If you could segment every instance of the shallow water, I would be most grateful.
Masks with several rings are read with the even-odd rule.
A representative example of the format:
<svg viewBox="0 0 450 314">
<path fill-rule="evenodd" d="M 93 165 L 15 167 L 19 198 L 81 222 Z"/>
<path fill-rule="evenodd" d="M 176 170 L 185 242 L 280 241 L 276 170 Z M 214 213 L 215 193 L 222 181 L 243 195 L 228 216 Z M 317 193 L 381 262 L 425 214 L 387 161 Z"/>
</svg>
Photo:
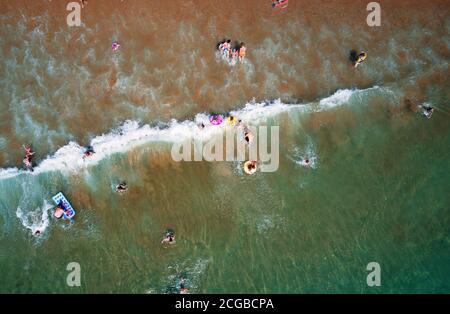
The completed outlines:
<svg viewBox="0 0 450 314">
<path fill-rule="evenodd" d="M 150 7 L 143 1 L 88 2 L 81 28 L 66 28 L 64 4 L 44 1 L 13 11 L 22 2 L 1 2 L 0 73 L 3 87 L 0 96 L 0 292 L 45 292 L 94 293 L 100 292 L 177 293 L 177 279 L 183 275 L 191 293 L 424 293 L 448 293 L 450 289 L 450 221 L 448 190 L 449 104 L 448 64 L 450 48 L 449 1 L 383 3 L 383 26 L 379 29 L 365 27 L 365 1 L 321 1 L 321 6 L 291 0 L 286 10 L 276 12 L 255 0 L 229 4 L 201 1 L 162 1 Z M 240 162 L 173 162 L 170 152 L 173 144 L 191 136 L 209 137 L 223 129 L 208 125 L 209 112 L 230 112 L 251 126 L 280 126 L 280 164 L 277 172 L 245 175 Z M 216 56 L 214 49 L 217 42 L 227 36 L 247 43 L 248 55 L 244 63 L 231 66 Z M 78 212 L 73 223 L 52 219 L 51 196 L 62 190 Z M 22 144 L 32 143 L 37 155 L 34 173 L 21 170 Z M 66 286 L 66 265 L 74 260 L 82 266 L 81 288 Z M 378 262 L 382 270 L 382 287 L 371 288 L 366 285 L 367 263 Z M 437 109 L 430 120 L 411 109 L 407 100 L 430 103 Z M 352 49 L 368 51 L 368 61 L 354 70 L 348 56 Z M 160 244 L 163 233 L 169 227 L 176 231 L 176 244 L 166 246 Z M 130 189 L 124 195 L 113 192 L 120 180 L 126 180 Z M 83 160 L 83 145 L 92 144 L 97 154 Z M 109 45 L 117 39 L 122 45 L 114 54 Z M 305 166 L 304 159 L 311 159 L 312 167 Z M 202 130 L 197 125 L 202 122 L 208 126 Z"/>
</svg>

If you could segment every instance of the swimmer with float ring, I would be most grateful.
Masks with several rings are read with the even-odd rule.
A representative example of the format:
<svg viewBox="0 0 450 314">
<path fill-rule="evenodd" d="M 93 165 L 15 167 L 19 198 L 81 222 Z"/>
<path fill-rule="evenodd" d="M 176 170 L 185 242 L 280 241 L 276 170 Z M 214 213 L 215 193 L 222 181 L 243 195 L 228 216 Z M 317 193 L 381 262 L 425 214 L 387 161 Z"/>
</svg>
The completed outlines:
<svg viewBox="0 0 450 314">
<path fill-rule="evenodd" d="M 237 121 L 236 117 L 232 116 L 228 116 L 227 121 L 230 126 L 235 126 L 237 122 Z"/>
<path fill-rule="evenodd" d="M 222 124 L 223 120 L 222 116 L 218 114 L 215 114 L 211 115 L 209 119 L 211 124 L 214 125 L 218 125 Z"/>
<path fill-rule="evenodd" d="M 363 51 L 357 56 L 357 59 L 356 59 L 354 67 L 356 68 L 357 67 L 367 59 L 367 53 Z"/>
<path fill-rule="evenodd" d="M 244 170 L 246 174 L 251 175 L 255 173 L 257 169 L 257 162 L 255 161 L 249 160 L 244 163 Z"/>
</svg>

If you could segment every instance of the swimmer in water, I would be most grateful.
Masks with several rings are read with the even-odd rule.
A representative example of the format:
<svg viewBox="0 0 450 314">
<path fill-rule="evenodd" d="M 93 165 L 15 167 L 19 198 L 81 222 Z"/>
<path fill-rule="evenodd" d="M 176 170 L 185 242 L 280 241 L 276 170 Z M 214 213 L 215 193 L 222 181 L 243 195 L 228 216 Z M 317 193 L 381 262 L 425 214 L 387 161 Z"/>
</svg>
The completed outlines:
<svg viewBox="0 0 450 314">
<path fill-rule="evenodd" d="M 189 291 L 189 289 L 185 287 L 185 281 L 183 277 L 180 278 L 180 284 L 179 282 L 180 288 L 180 294 L 187 294 Z"/>
<path fill-rule="evenodd" d="M 161 242 L 162 243 L 174 243 L 175 239 L 175 236 L 173 231 L 171 230 L 169 230 L 167 231 L 165 236 Z"/>
<path fill-rule="evenodd" d="M 122 193 L 126 191 L 127 189 L 127 184 L 124 180 L 123 182 L 119 183 L 116 188 L 116 190 L 118 193 Z"/>
<path fill-rule="evenodd" d="M 228 124 L 232 126 L 235 126 L 237 124 L 237 120 L 236 117 L 232 116 L 228 116 Z"/>
<path fill-rule="evenodd" d="M 249 160 L 244 163 L 244 170 L 247 174 L 251 175 L 255 173 L 257 169 L 257 163 L 258 162 Z"/>
<path fill-rule="evenodd" d="M 248 130 L 247 129 L 244 133 L 244 138 L 247 143 L 250 144 L 250 143 L 253 139 L 253 134 Z"/>
<path fill-rule="evenodd" d="M 61 202 L 56 208 L 54 212 L 54 214 L 55 218 L 59 219 L 62 218 L 65 212 L 65 209 Z"/>
<path fill-rule="evenodd" d="M 90 157 L 95 153 L 95 152 L 92 146 L 87 146 L 84 154 L 83 158 Z"/>
<path fill-rule="evenodd" d="M 355 68 L 366 60 L 367 56 L 367 53 L 363 51 L 357 56 L 357 59 L 354 65 Z"/>
<path fill-rule="evenodd" d="M 41 232 L 40 230 L 36 230 L 34 234 L 37 236 L 38 236 L 42 233 Z"/>
<path fill-rule="evenodd" d="M 116 51 L 120 48 L 120 44 L 117 42 L 113 42 L 111 48 L 112 46 L 112 50 L 114 51 Z"/>
<path fill-rule="evenodd" d="M 311 167 L 312 166 L 311 159 L 307 158 L 305 158 L 302 163 L 303 165 L 307 167 Z"/>
<path fill-rule="evenodd" d="M 422 110 L 422 114 L 429 119 L 432 115 L 434 111 L 434 108 L 426 103 L 420 106 Z"/>
</svg>

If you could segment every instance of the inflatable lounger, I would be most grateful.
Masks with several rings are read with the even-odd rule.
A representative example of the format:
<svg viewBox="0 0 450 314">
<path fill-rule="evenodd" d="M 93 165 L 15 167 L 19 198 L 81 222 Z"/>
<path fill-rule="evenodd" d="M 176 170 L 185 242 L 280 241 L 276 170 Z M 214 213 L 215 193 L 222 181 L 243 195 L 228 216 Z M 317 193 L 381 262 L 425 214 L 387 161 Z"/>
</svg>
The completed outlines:
<svg viewBox="0 0 450 314">
<path fill-rule="evenodd" d="M 55 195 L 52 198 L 56 205 L 59 205 L 61 202 L 64 207 L 65 211 L 64 216 L 65 219 L 70 219 L 74 217 L 76 213 L 72 206 L 62 192 L 60 192 Z"/>
</svg>

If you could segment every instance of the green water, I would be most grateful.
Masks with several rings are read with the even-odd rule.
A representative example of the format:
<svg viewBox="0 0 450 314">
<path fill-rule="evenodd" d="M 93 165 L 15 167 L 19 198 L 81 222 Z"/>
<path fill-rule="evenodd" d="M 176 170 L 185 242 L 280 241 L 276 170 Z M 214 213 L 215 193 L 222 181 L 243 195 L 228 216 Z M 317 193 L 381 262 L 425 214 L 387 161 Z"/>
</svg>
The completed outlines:
<svg viewBox="0 0 450 314">
<path fill-rule="evenodd" d="M 266 119 L 268 125 L 280 125 L 280 166 L 277 172 L 245 176 L 239 163 L 215 162 L 175 162 L 170 159 L 170 144 L 156 143 L 141 146 L 125 154 L 114 154 L 97 165 L 70 175 L 52 172 L 0 181 L 3 202 L 0 220 L 0 292 L 129 293 L 163 293 L 172 291 L 180 275 L 186 278 L 192 293 L 450 293 L 450 219 L 448 189 L 449 108 L 441 105 L 430 120 L 399 106 L 399 96 L 376 90 L 354 95 L 349 102 L 339 107 L 312 113 L 292 110 Z M 16 216 L 17 206 L 29 208 L 43 207 L 43 199 L 49 200 L 52 192 L 63 189 L 78 211 L 74 224 L 52 220 L 42 237 L 33 237 Z M 68 287 L 66 264 L 77 261 L 81 267 L 81 287 Z M 381 265 L 381 287 L 368 287 L 366 265 L 375 261 Z M 301 167 L 296 161 L 305 150 L 317 157 L 315 169 Z M 176 244 L 161 246 L 162 233 L 167 227 L 176 230 Z M 122 196 L 113 192 L 115 182 L 124 178 L 129 182 L 129 191 Z M 442 105 L 447 100 L 439 89 L 433 97 Z"/>
</svg>

